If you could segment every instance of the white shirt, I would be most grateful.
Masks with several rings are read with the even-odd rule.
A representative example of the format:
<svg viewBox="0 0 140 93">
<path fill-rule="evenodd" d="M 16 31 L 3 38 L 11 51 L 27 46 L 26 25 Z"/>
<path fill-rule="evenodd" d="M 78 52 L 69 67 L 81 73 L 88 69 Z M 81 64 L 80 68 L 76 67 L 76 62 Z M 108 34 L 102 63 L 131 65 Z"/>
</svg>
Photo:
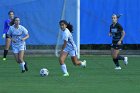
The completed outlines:
<svg viewBox="0 0 140 93">
<path fill-rule="evenodd" d="M 73 37 L 69 30 L 66 28 L 62 33 L 62 39 L 67 41 L 67 43 L 66 48 L 70 50 L 77 49 L 75 43 L 73 39 Z"/>
<path fill-rule="evenodd" d="M 21 25 L 19 25 L 19 28 L 15 28 L 14 25 L 12 27 L 11 25 L 7 33 L 7 34 L 11 36 L 14 41 L 15 39 L 15 42 L 12 42 L 12 45 L 17 46 L 17 45 L 21 45 L 25 44 L 25 41 L 22 41 L 22 38 L 26 37 L 24 36 L 28 34 L 28 32 L 26 28 Z"/>
</svg>

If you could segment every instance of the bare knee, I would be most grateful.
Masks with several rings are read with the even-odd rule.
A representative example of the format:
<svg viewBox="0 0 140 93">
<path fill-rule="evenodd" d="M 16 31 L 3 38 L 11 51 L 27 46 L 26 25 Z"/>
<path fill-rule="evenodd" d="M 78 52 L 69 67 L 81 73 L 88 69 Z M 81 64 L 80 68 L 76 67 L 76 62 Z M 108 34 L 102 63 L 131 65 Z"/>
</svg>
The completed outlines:
<svg viewBox="0 0 140 93">
<path fill-rule="evenodd" d="M 9 50 L 10 46 L 10 40 L 7 40 L 6 43 L 5 50 Z"/>
<path fill-rule="evenodd" d="M 59 59 L 60 66 L 61 65 L 65 64 L 64 63 L 64 60 L 61 56 Z"/>
<path fill-rule="evenodd" d="M 112 54 L 112 58 L 115 59 L 118 57 L 118 52 L 115 50 L 113 50 L 111 56 Z"/>
<path fill-rule="evenodd" d="M 118 54 L 113 53 L 112 56 L 113 59 L 116 59 L 118 55 Z"/>
<path fill-rule="evenodd" d="M 7 45 L 5 46 L 5 50 L 9 50 L 9 47 L 11 46 Z"/>
<path fill-rule="evenodd" d="M 18 60 L 18 63 L 22 63 L 23 61 L 22 57 L 21 59 L 20 57 Z"/>
</svg>

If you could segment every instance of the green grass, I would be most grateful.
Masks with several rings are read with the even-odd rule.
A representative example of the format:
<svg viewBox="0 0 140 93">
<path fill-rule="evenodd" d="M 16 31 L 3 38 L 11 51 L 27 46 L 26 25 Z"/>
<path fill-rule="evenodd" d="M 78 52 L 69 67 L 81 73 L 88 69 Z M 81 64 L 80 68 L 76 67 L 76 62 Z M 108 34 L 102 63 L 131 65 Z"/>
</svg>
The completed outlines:
<svg viewBox="0 0 140 93">
<path fill-rule="evenodd" d="M 7 61 L 6 62 L 0 61 L 0 93 L 139 93 L 140 91 L 140 57 L 134 57 L 136 56 L 129 57 L 129 63 L 127 67 L 124 66 L 123 62 L 119 62 L 121 63 L 122 70 L 118 71 L 114 71 L 114 65 L 110 56 L 82 56 L 81 59 L 86 59 L 87 61 L 87 68 L 76 67 L 72 64 L 70 59 L 68 58 L 66 61 L 67 67 L 70 74 L 70 76 L 68 77 L 63 77 L 62 74 L 58 60 L 56 57 L 49 56 L 45 57 L 37 57 L 32 56 L 28 57 L 25 58 L 28 62 L 29 67 L 29 71 L 25 73 L 20 73 L 19 67 L 16 63 L 13 57 L 9 57 Z M 39 70 L 44 67 L 47 67 L 50 72 L 49 76 L 47 77 L 40 77 L 39 74 Z"/>
</svg>

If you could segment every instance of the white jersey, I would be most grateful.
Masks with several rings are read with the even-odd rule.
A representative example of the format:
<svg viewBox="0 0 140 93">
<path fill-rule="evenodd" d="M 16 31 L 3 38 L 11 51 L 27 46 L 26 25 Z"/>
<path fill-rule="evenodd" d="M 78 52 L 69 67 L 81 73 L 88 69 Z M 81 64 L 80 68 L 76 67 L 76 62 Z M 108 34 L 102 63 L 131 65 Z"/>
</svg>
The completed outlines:
<svg viewBox="0 0 140 93">
<path fill-rule="evenodd" d="M 14 47 L 14 46 L 18 47 L 17 46 L 25 45 L 25 41 L 22 41 L 22 38 L 26 37 L 24 36 L 28 34 L 28 32 L 26 28 L 21 25 L 19 25 L 19 28 L 15 28 L 14 25 L 12 27 L 11 25 L 7 33 L 9 35 L 10 35 L 15 42 L 12 42 L 12 46 Z"/>
<path fill-rule="evenodd" d="M 67 41 L 67 44 L 65 49 L 70 50 L 77 50 L 76 46 L 74 42 L 73 37 L 69 30 L 66 28 L 62 33 L 62 39 Z"/>
</svg>

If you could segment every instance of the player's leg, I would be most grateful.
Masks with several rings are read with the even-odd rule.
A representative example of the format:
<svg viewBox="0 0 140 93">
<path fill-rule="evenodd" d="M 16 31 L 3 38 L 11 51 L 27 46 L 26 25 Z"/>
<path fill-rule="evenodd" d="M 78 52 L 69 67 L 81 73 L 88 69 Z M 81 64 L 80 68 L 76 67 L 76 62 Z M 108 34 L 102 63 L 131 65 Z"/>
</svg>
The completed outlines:
<svg viewBox="0 0 140 93">
<path fill-rule="evenodd" d="M 69 53 L 71 57 L 71 59 L 73 63 L 75 66 L 78 65 L 84 67 L 86 67 L 86 61 L 85 60 L 83 61 L 79 61 L 77 57 L 77 53 L 76 50 L 72 50 L 70 51 L 69 52 Z"/>
<path fill-rule="evenodd" d="M 25 72 L 25 70 L 28 71 L 28 67 L 27 69 L 26 64 L 24 60 L 24 50 L 20 50 L 19 53 L 19 60 L 22 70 L 22 72 Z"/>
<path fill-rule="evenodd" d="M 27 72 L 28 70 L 27 62 L 24 61 L 24 54 L 26 49 L 26 45 L 24 43 L 23 45 L 19 47 L 19 52 L 20 50 L 19 55 L 19 60 L 20 60 L 23 65 L 24 63 L 24 67 Z"/>
<path fill-rule="evenodd" d="M 59 58 L 59 62 L 61 66 L 61 68 L 64 74 L 63 76 L 69 76 L 69 74 L 67 70 L 66 63 L 65 65 L 65 60 L 68 54 L 67 52 L 63 51 L 62 51 Z"/>
<path fill-rule="evenodd" d="M 19 51 L 17 47 L 13 47 L 13 51 L 16 61 L 19 65 L 21 69 L 22 71 L 23 69 L 23 64 L 21 64 L 21 61 L 19 59 Z M 22 72 L 24 72 L 23 70 Z"/>
<path fill-rule="evenodd" d="M 18 56 L 19 56 L 18 53 L 14 53 L 14 56 L 17 63 L 19 63 Z"/>
<path fill-rule="evenodd" d="M 3 56 L 3 60 L 6 60 L 6 57 L 8 53 L 9 47 L 10 49 L 11 39 L 7 37 L 6 38 L 5 48 L 4 51 Z"/>
<path fill-rule="evenodd" d="M 128 63 L 128 57 L 124 57 L 118 54 L 117 59 L 119 60 L 123 60 L 123 61 L 126 66 Z"/>
<path fill-rule="evenodd" d="M 77 66 L 78 65 L 85 68 L 86 66 L 86 61 L 85 60 L 83 61 L 79 61 L 77 58 L 77 56 L 71 56 L 71 59 L 74 65 Z"/>
<path fill-rule="evenodd" d="M 124 64 L 127 65 L 128 63 L 128 57 L 124 57 L 118 54 L 117 57 L 118 60 L 123 60 Z M 122 45 L 121 45 L 118 46 L 120 51 L 122 49 Z"/>
<path fill-rule="evenodd" d="M 117 58 L 117 57 L 119 53 L 119 50 L 117 49 L 111 48 L 111 53 L 113 60 L 113 61 L 116 66 L 115 70 L 116 69 L 121 69 L 120 64 L 119 66 L 119 62 Z"/>
</svg>

